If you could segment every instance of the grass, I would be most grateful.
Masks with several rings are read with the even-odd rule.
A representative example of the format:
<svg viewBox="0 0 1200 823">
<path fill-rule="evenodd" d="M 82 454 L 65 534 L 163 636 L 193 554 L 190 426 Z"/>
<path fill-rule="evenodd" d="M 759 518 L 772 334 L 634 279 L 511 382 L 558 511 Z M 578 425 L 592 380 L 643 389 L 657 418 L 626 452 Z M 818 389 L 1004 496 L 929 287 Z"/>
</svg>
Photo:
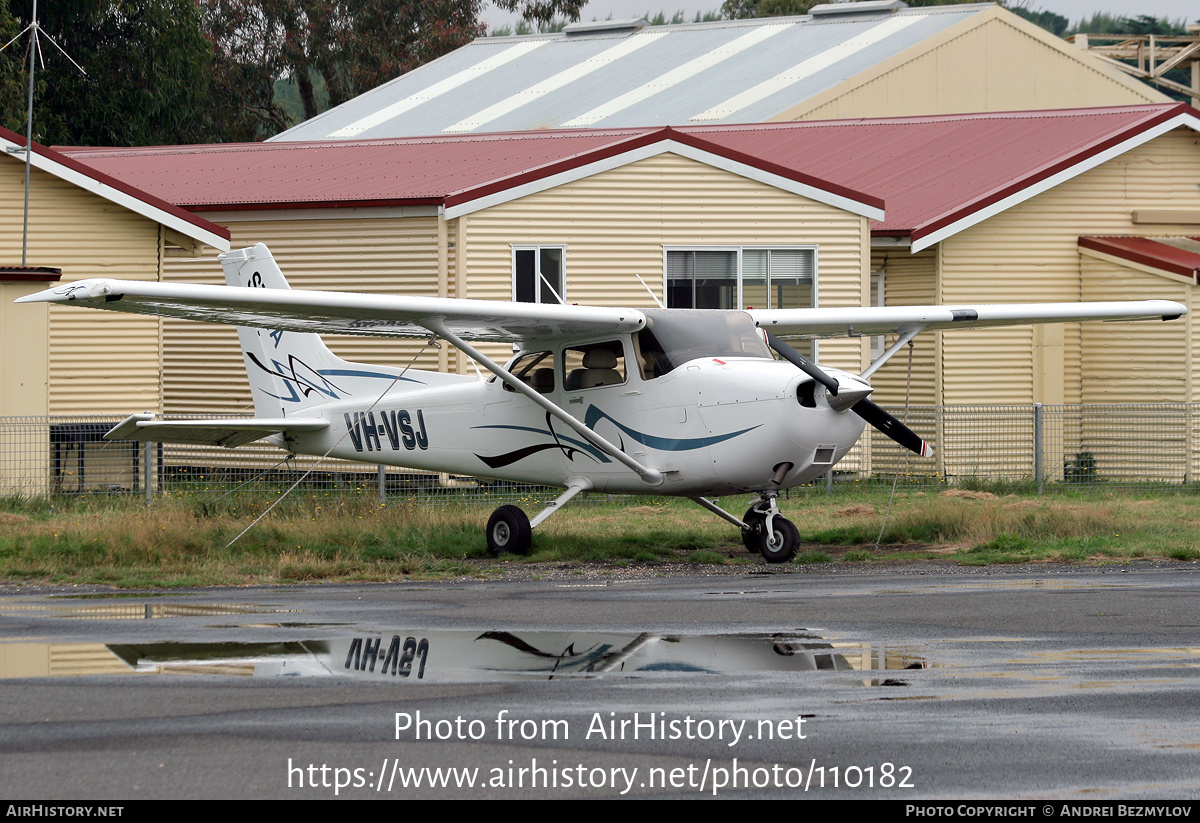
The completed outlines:
<svg viewBox="0 0 1200 823">
<path fill-rule="evenodd" d="M 149 508 L 134 498 L 97 496 L 0 501 L 0 581 L 106 584 L 117 587 L 169 587 L 315 581 L 377 581 L 486 576 L 516 564 L 605 562 L 617 567 L 670 561 L 704 565 L 742 565 L 762 563 L 744 549 L 734 528 L 683 500 L 633 498 L 569 506 L 538 528 L 530 557 L 491 559 L 482 532 L 490 507 L 447 504 L 437 507 L 395 502 L 381 508 L 370 495 L 340 499 L 296 497 L 286 502 L 232 545 L 228 545 L 272 500 L 248 495 L 215 503 L 199 497 L 162 498 Z M 1153 495 L 1083 492 L 1040 497 L 1028 494 L 997 495 L 964 489 L 907 491 L 897 495 L 885 525 L 888 491 L 867 489 L 834 494 L 810 493 L 780 503 L 802 534 L 795 564 L 862 563 L 935 559 L 968 565 L 1048 562 L 1122 562 L 1135 559 L 1200 560 L 1200 495 Z M 748 499 L 728 498 L 721 503 L 740 515 Z M 523 505 L 532 515 L 540 505 L 531 500 Z"/>
</svg>

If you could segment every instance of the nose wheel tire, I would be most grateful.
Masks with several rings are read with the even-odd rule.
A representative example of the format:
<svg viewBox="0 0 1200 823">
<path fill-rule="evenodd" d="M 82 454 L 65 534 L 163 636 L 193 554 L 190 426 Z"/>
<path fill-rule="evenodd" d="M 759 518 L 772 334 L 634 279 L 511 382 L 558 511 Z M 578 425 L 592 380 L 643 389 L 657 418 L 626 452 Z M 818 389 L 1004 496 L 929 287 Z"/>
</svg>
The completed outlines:
<svg viewBox="0 0 1200 823">
<path fill-rule="evenodd" d="M 784 563 L 792 560 L 798 549 L 800 540 L 798 528 L 790 521 L 778 515 L 772 519 L 772 530 L 769 536 L 764 531 L 758 531 L 760 538 L 760 551 L 765 560 L 769 563 Z"/>
<path fill-rule="evenodd" d="M 746 512 L 743 519 L 752 529 L 742 532 L 742 541 L 748 552 L 755 554 L 761 553 L 766 515 L 752 507 Z"/>
<path fill-rule="evenodd" d="M 527 554 L 531 546 L 532 533 L 529 519 L 519 507 L 512 505 L 504 505 L 495 510 L 488 521 L 486 533 L 489 551 L 495 556 L 505 552 L 522 555 Z"/>
</svg>

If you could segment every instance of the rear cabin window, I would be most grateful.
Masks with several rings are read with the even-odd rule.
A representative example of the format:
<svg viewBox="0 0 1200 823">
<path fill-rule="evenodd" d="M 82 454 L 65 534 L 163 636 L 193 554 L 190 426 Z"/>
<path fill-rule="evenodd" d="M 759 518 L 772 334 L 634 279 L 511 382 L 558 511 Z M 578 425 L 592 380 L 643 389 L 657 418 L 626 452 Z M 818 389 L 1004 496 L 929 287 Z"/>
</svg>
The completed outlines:
<svg viewBox="0 0 1200 823">
<path fill-rule="evenodd" d="M 515 359 L 509 366 L 509 371 L 517 378 L 541 394 L 548 394 L 554 390 L 555 360 L 553 353 L 548 351 L 524 354 Z M 512 392 L 517 392 L 508 383 L 504 383 L 504 390 Z"/>
</svg>

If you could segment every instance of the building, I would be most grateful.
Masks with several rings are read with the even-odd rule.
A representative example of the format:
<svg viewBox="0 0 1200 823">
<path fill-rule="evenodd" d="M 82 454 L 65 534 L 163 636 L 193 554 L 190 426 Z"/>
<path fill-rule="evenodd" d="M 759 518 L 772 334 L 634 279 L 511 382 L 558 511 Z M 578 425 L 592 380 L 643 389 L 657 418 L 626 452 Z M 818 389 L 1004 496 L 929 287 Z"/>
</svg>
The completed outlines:
<svg viewBox="0 0 1200 823">
<path fill-rule="evenodd" d="M 0 449 L 0 493 L 11 494 L 45 488 L 53 466 L 45 459 L 54 451 L 86 449 L 85 440 L 100 436 L 90 429 L 54 430 L 43 422 L 47 415 L 94 415 L 161 407 L 163 400 L 161 374 L 163 354 L 162 322 L 156 318 L 134 317 L 111 318 L 45 305 L 12 305 L 15 299 L 58 282 L 101 276 L 161 280 L 165 263 L 173 253 L 195 254 L 202 248 L 228 250 L 228 230 L 55 151 L 35 144 L 29 171 L 27 266 L 21 266 L 25 217 L 25 138 L 0 128 L 0 267 L 0 369 Z M 20 416 L 42 420 L 35 438 L 7 424 Z"/>
<path fill-rule="evenodd" d="M 994 3 L 907 8 L 903 2 L 874 1 L 815 6 L 809 15 L 651 27 L 641 20 L 576 23 L 555 34 L 480 39 L 275 136 L 276 141 L 380 138 L 543 129 L 677 126 L 1058 108 L 1167 102 L 1169 98 L 1102 59 L 1063 41 Z"/>
<path fill-rule="evenodd" d="M 70 150 L 68 155 L 230 227 L 234 243 L 268 242 L 297 286 L 440 296 L 632 305 L 762 306 L 767 298 L 789 305 L 885 305 L 1168 297 L 1192 306 L 1200 257 L 1188 238 L 1200 234 L 1200 113 L 1182 103 L 1069 110 L 675 128 L 570 130 L 422 138 L 108 150 Z M 1184 403 L 1200 402 L 1191 376 L 1197 314 L 1177 324 L 1012 327 L 917 338 L 911 375 L 901 357 L 877 373 L 878 398 L 887 405 L 1066 404 L 1138 401 Z M 229 411 L 249 401 L 232 331 L 169 321 L 165 322 L 164 411 L 187 413 Z M 850 337 L 820 343 L 821 361 L 856 371 L 866 367 L 882 341 Z M 334 347 L 350 359 L 406 364 L 418 347 L 392 341 L 346 340 Z M 172 262 L 167 278 L 218 280 L 217 267 Z M 444 349 L 417 365 L 466 371 L 470 366 Z"/>
</svg>

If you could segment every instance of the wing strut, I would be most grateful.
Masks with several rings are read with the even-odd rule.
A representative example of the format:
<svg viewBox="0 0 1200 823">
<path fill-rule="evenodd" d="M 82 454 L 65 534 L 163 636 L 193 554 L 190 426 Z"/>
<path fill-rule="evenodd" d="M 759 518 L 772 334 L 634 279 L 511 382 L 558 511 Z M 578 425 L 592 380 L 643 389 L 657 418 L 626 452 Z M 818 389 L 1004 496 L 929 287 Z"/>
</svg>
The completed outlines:
<svg viewBox="0 0 1200 823">
<path fill-rule="evenodd" d="M 916 326 L 904 331 L 892 346 L 891 346 L 864 371 L 860 374 L 860 378 L 867 379 L 894 356 L 902 347 L 916 337 L 920 332 L 924 330 L 924 326 Z"/>
<path fill-rule="evenodd" d="M 638 474 L 647 485 L 656 486 L 663 482 L 663 473 L 657 469 L 643 465 L 627 455 L 613 444 L 586 426 L 576 418 L 517 378 L 513 374 L 484 355 L 449 330 L 441 318 L 428 318 L 419 322 L 423 326 L 443 338 L 478 362 L 516 391 L 522 394 L 570 427 L 586 440 Z"/>
</svg>

